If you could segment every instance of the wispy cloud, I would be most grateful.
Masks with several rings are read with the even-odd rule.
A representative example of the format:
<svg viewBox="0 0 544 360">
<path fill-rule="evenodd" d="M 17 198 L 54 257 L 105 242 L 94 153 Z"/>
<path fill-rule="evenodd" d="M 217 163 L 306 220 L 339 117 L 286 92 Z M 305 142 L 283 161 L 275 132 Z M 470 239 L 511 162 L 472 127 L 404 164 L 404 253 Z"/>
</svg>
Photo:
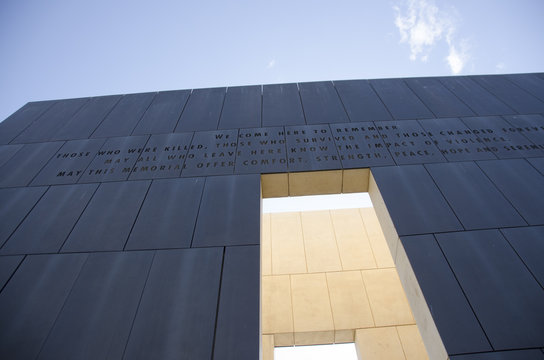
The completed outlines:
<svg viewBox="0 0 544 360">
<path fill-rule="evenodd" d="M 272 68 L 276 65 L 276 61 L 275 59 L 271 59 L 268 63 L 267 65 L 267 69 L 271 69 Z"/>
<path fill-rule="evenodd" d="M 433 0 L 406 0 L 400 5 L 393 7 L 395 14 L 395 24 L 399 31 L 401 43 L 408 43 L 410 47 L 410 60 L 414 61 L 419 60 L 426 63 L 429 60 L 431 51 L 439 41 L 445 39 L 448 46 L 448 55 L 444 58 L 453 74 L 459 74 L 463 69 L 470 57 L 469 52 L 469 48 L 467 40 L 456 41 L 455 35 L 457 31 L 455 17 L 440 9 L 438 7 Z"/>
</svg>

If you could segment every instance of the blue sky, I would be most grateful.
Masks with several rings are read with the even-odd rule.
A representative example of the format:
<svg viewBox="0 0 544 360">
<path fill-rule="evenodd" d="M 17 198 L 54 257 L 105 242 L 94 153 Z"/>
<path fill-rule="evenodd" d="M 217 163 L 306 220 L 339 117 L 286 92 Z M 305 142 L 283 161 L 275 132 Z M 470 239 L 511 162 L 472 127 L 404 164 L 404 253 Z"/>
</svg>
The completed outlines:
<svg viewBox="0 0 544 360">
<path fill-rule="evenodd" d="M 0 6 L 0 120 L 29 101 L 123 93 L 204 87 L 343 79 L 529 72 L 544 71 L 544 0 L 520 0 L 434 1 L 430 0 L 352 1 L 189 1 L 18 0 L 3 0 Z"/>
</svg>

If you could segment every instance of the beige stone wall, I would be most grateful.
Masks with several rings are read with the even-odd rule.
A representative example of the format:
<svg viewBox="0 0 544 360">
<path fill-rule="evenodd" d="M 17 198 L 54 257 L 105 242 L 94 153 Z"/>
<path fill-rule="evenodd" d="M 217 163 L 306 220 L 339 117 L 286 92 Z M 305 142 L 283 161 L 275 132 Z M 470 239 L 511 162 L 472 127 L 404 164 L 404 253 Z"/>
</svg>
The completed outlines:
<svg viewBox="0 0 544 360">
<path fill-rule="evenodd" d="M 262 316 L 263 356 L 271 360 L 270 346 L 281 346 L 356 342 L 360 359 L 427 359 L 426 353 L 387 244 L 373 208 L 265 214 L 262 221 L 262 269 Z"/>
</svg>

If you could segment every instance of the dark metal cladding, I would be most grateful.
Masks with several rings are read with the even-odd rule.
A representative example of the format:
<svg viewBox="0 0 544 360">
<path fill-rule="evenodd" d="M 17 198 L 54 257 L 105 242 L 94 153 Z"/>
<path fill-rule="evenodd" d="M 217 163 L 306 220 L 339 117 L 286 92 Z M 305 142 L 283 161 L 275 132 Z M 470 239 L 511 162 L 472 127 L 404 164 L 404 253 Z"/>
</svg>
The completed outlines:
<svg viewBox="0 0 544 360">
<path fill-rule="evenodd" d="M 1 249 L 0 254 L 56 253 L 60 249 L 91 198 L 97 189 L 98 184 L 85 184 L 83 185 L 67 185 L 51 187 L 40 200 Z"/>
<path fill-rule="evenodd" d="M 207 177 L 198 215 L 196 227 L 193 240 L 192 247 L 247 245 L 258 245 L 260 241 L 260 175 L 235 175 L 227 176 Z"/>
<path fill-rule="evenodd" d="M 329 125 L 310 125 L 306 126 L 285 126 L 285 133 L 287 148 L 288 169 L 290 172 L 301 171 L 336 169 L 341 168 L 340 158 L 337 151 Z"/>
<path fill-rule="evenodd" d="M 297 84 L 277 84 L 273 85 L 263 85 L 263 101 L 262 126 L 304 125 L 305 123 L 304 114 Z"/>
<path fill-rule="evenodd" d="M 544 342 L 544 291 L 512 248 L 498 230 L 456 232 L 436 235 L 438 242 L 467 297 L 489 340 L 494 350 L 520 349 L 538 347 Z"/>
<path fill-rule="evenodd" d="M 463 228 L 430 176 L 423 166 L 419 165 L 397 166 L 372 168 L 372 172 L 399 236 L 462 230 Z"/>
<path fill-rule="evenodd" d="M 344 107 L 349 117 L 351 122 L 369 121 L 392 120 L 391 116 L 381 100 L 371 86 L 368 80 L 349 80 L 345 81 L 335 81 L 334 84 Z"/>
<path fill-rule="evenodd" d="M 131 233 L 125 249 L 129 250 L 140 249 L 183 248 L 188 248 L 191 244 L 204 184 L 204 178 L 184 178 L 180 179 L 167 179 L 153 181 Z"/>
<path fill-rule="evenodd" d="M 399 238 L 405 251 L 429 309 L 440 334 L 445 347 L 449 354 L 488 351 L 493 350 L 471 308 L 433 235 L 416 235 Z"/>
<path fill-rule="evenodd" d="M 299 83 L 300 94 L 302 101 L 306 123 L 310 125 L 314 124 L 343 123 L 350 121 L 346 113 L 332 82 L 329 81 L 325 82 L 321 82 Z"/>
<path fill-rule="evenodd" d="M 84 263 L 89 254 L 56 254 L 54 255 L 39 255 L 27 256 L 9 282 L 0 294 L 0 326 L 1 330 L 0 343 L 0 359 L 35 359 L 39 353 L 57 317 L 61 310 Z"/>
<path fill-rule="evenodd" d="M 399 120 L 407 119 L 430 118 L 435 118 L 434 114 L 426 107 L 403 81 L 402 79 L 382 79 L 380 80 L 370 80 L 371 85 L 375 90 L 380 98 L 391 113 L 394 119 Z"/>
<path fill-rule="evenodd" d="M 355 122 L 343 124 L 330 124 L 333 140 L 336 146 L 343 169 L 356 168 L 364 168 L 373 166 L 390 165 L 395 165 L 394 160 L 387 149 L 382 137 L 373 122 Z"/>
<path fill-rule="evenodd" d="M 199 131 L 212 130 L 216 130 L 218 127 L 219 118 L 222 110 L 225 96 L 226 88 L 214 88 L 210 89 L 199 89 L 193 90 L 180 119 L 175 129 L 175 132 Z"/>
<path fill-rule="evenodd" d="M 126 136 L 130 135 L 150 105 L 156 94 L 157 93 L 141 93 L 139 94 L 134 94 L 124 95 L 117 103 L 113 109 L 101 123 L 92 134 L 91 137 L 96 138 L 120 136 Z"/>
<path fill-rule="evenodd" d="M 238 136 L 238 130 L 216 130 L 218 131 L 196 132 L 192 140 L 182 172 L 182 176 L 196 176 L 233 174 L 235 165 Z"/>
<path fill-rule="evenodd" d="M 431 78 L 415 78 L 411 79 L 406 79 L 405 82 L 414 92 L 437 117 L 475 116 L 476 114 L 453 94 L 453 93 L 443 86 L 437 79 Z"/>
<path fill-rule="evenodd" d="M 150 181 L 130 181 L 126 182 L 102 183 L 98 189 L 79 219 L 62 248 L 61 252 L 106 251 L 123 250 L 145 196 L 150 185 Z"/>
<path fill-rule="evenodd" d="M 231 87 L 227 88 L 226 95 L 219 123 L 218 129 L 233 129 L 249 127 L 261 127 L 261 105 L 262 101 L 261 90 L 261 85 L 257 86 L 251 86 Z"/>
<path fill-rule="evenodd" d="M 0 144 L 7 144 L 23 131 L 27 127 L 52 106 L 57 101 L 40 101 L 38 102 L 29 102 L 0 123 Z"/>
<path fill-rule="evenodd" d="M 427 169 L 443 195 L 450 205 L 466 230 L 493 228 L 515 226 L 526 226 L 527 224 L 498 189 L 474 162 L 458 162 L 456 163 L 432 164 L 425 165 Z"/>
<path fill-rule="evenodd" d="M 271 127 L 267 128 L 239 129 L 235 168 L 234 172 L 238 174 L 251 173 L 262 173 L 287 172 L 287 154 L 286 147 L 285 132 L 283 127 Z"/>
<path fill-rule="evenodd" d="M 25 143 L 46 141 L 50 141 L 54 140 L 55 136 L 70 120 L 89 100 L 89 98 L 78 98 L 58 101 L 39 117 L 18 136 L 13 142 L 16 143 Z"/>
<path fill-rule="evenodd" d="M 221 273 L 223 249 L 217 248 L 199 249 L 166 250 L 157 251 L 145 287 L 123 358 L 128 359 L 180 359 L 184 360 L 211 359 L 213 346 Z"/>
<path fill-rule="evenodd" d="M 176 126 L 183 110 L 186 104 L 190 94 L 190 90 L 179 90 L 175 91 L 158 92 L 153 101 L 132 133 L 133 135 L 156 134 L 172 132 Z"/>
<path fill-rule="evenodd" d="M 185 162 L 193 135 L 193 133 L 171 133 L 173 134 L 152 135 L 143 150 L 139 155 L 130 172 L 129 179 L 149 179 L 179 177 Z"/>
<path fill-rule="evenodd" d="M 104 139 L 87 139 L 85 140 L 79 140 L 67 141 L 51 159 L 47 164 L 34 179 L 30 185 L 43 185 L 66 184 L 76 183 L 84 173 L 85 169 L 95 157 L 106 140 Z"/>
<path fill-rule="evenodd" d="M 375 122 L 376 127 L 392 157 L 398 165 L 416 164 L 442 162 L 445 160 L 441 152 L 436 146 L 429 133 L 424 130 L 416 120 L 405 120 L 401 121 L 389 121 Z"/>
</svg>

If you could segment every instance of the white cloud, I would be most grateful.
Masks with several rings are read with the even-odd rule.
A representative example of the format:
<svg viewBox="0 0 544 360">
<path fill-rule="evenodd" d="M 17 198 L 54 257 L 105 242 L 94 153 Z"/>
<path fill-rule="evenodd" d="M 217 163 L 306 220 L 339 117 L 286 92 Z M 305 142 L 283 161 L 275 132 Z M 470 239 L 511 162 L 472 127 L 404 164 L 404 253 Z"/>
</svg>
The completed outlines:
<svg viewBox="0 0 544 360">
<path fill-rule="evenodd" d="M 495 67 L 498 72 L 502 72 L 506 67 L 506 64 L 504 62 L 501 62 L 497 63 Z"/>
<path fill-rule="evenodd" d="M 275 59 L 271 59 L 268 63 L 267 65 L 267 69 L 271 69 L 272 68 L 276 65 L 276 61 Z"/>
<path fill-rule="evenodd" d="M 448 46 L 448 54 L 446 61 L 452 73 L 456 74 L 460 73 L 469 59 L 468 45 L 467 40 L 455 41 L 455 34 L 457 30 L 454 16 L 445 12 L 437 7 L 433 0 L 404 0 L 404 7 L 394 6 L 393 8 L 396 14 L 395 19 L 395 24 L 399 31 L 401 43 L 408 43 L 410 47 L 410 60 L 414 61 L 419 60 L 423 62 L 429 61 L 431 51 L 438 42 L 445 38 Z"/>
</svg>

